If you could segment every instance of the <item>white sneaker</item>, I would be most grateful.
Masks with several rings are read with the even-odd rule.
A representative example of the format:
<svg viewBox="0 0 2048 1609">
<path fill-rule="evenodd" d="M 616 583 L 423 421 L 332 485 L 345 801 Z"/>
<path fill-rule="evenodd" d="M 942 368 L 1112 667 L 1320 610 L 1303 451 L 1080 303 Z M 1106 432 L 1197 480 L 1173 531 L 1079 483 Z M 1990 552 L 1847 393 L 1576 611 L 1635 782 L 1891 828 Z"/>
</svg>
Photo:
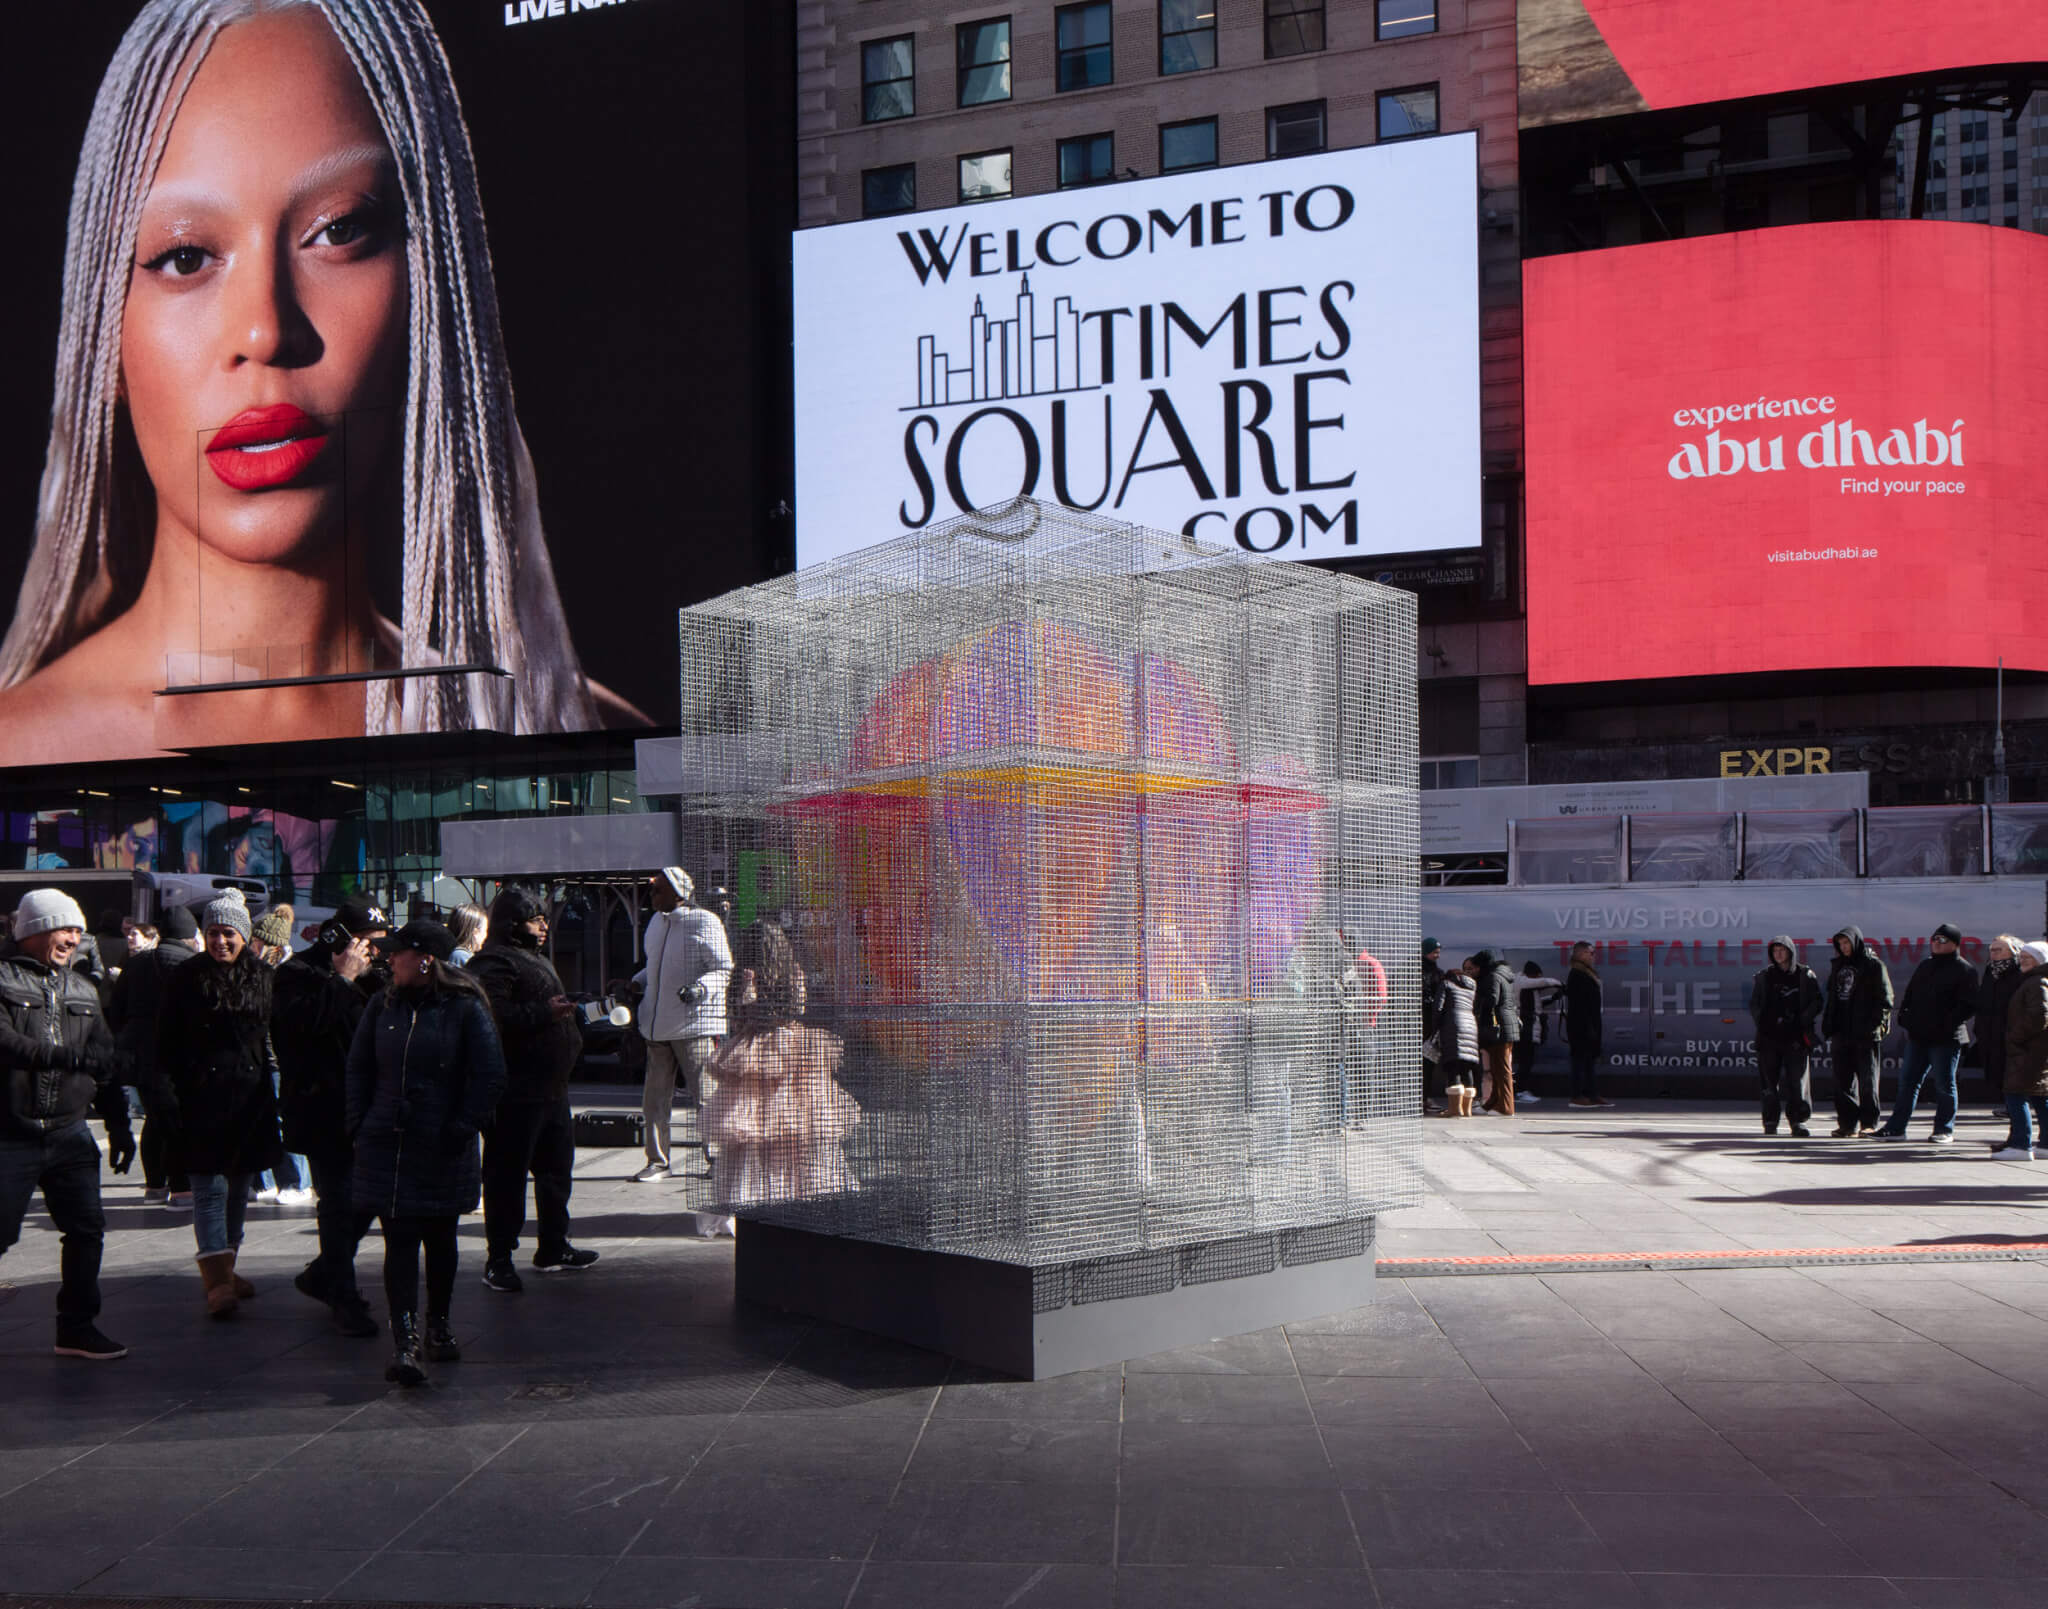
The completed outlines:
<svg viewBox="0 0 2048 1609">
<path fill-rule="evenodd" d="M 253 1199 L 258 1203 L 276 1204 L 279 1199 L 279 1191 L 274 1187 L 266 1187 L 256 1190 Z"/>
<path fill-rule="evenodd" d="M 1519 1089 L 1515 1092 L 1517 1103 L 1538 1104 L 1541 1098 L 1533 1093 Z"/>
<path fill-rule="evenodd" d="M 2034 1150 L 2017 1148 L 2008 1145 L 1990 1152 L 1991 1159 L 2011 1161 L 2034 1161 Z"/>
<path fill-rule="evenodd" d="M 315 1199 L 315 1194 L 310 1188 L 295 1187 L 279 1190 L 276 1194 L 276 1204 L 289 1207 L 298 1207 L 312 1205 Z"/>
<path fill-rule="evenodd" d="M 671 1176 L 669 1168 L 664 1164 L 654 1163 L 644 1167 L 632 1177 L 635 1182 L 657 1182 L 665 1180 Z"/>
</svg>

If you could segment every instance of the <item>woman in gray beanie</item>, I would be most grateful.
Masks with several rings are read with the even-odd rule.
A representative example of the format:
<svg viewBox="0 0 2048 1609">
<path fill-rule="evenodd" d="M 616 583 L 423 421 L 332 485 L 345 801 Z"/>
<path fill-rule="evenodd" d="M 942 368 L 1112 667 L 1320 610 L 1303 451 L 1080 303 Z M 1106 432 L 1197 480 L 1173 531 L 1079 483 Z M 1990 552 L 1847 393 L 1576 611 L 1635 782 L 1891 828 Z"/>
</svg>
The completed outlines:
<svg viewBox="0 0 2048 1609">
<path fill-rule="evenodd" d="M 239 891 L 229 889 L 202 910 L 205 952 L 170 973 L 158 1024 L 157 1063 L 161 1083 L 168 1088 L 172 1166 L 190 1175 L 197 1256 L 210 1315 L 225 1318 L 235 1311 L 238 1300 L 255 1296 L 254 1287 L 235 1270 L 251 1174 L 277 1166 L 281 1152 L 269 1031 L 273 975 L 251 943 L 252 923 Z"/>
</svg>

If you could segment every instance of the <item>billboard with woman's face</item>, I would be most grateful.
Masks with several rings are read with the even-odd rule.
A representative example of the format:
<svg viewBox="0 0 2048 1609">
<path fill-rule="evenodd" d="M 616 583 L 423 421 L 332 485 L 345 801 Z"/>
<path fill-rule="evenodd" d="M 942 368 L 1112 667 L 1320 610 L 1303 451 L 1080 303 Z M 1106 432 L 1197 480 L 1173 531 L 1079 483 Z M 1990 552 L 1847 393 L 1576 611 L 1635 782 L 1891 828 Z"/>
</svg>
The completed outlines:
<svg viewBox="0 0 2048 1609">
<path fill-rule="evenodd" d="M 1 456 L 0 597 L 14 600 L 0 644 L 0 766 L 130 757 L 227 744 L 446 730 L 543 733 L 671 724 L 675 702 L 675 608 L 769 573 L 779 457 L 776 405 L 774 262 L 786 239 L 760 193 L 770 144 L 752 54 L 773 58 L 782 6 L 741 1 L 528 10 L 457 0 L 122 0 L 9 27 L 18 103 L 46 165 L 24 175 L 9 266 L 11 418 Z"/>
</svg>

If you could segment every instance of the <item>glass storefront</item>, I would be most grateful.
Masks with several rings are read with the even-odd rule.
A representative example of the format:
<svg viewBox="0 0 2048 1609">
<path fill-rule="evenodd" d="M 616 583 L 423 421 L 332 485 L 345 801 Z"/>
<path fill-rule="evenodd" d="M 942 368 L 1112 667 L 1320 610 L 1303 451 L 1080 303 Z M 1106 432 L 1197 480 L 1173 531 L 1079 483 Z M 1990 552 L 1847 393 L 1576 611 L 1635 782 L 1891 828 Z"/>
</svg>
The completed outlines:
<svg viewBox="0 0 2048 1609">
<path fill-rule="evenodd" d="M 490 734 L 440 734 L 328 746 L 299 745 L 88 768 L 0 773 L 0 873 L 141 872 L 233 877 L 263 882 L 272 900 L 328 908 L 348 893 L 362 892 L 403 913 L 416 904 L 446 909 L 478 891 L 441 876 L 440 827 L 447 821 L 638 812 L 646 807 L 637 790 L 632 741 L 599 733 L 587 739 L 514 740 Z"/>
</svg>

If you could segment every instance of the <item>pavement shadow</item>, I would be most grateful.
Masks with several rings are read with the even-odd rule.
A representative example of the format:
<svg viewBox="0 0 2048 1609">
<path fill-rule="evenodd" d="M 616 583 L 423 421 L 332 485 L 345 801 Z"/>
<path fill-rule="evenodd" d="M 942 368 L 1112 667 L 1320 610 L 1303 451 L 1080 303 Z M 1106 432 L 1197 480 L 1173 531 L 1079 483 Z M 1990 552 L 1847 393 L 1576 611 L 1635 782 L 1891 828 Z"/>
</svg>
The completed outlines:
<svg viewBox="0 0 2048 1609">
<path fill-rule="evenodd" d="M 1865 1185 L 1834 1188 L 1821 1187 L 1699 1197 L 1702 1202 L 1733 1204 L 1776 1204 L 1792 1206 L 1861 1206 L 1879 1209 L 1892 1208 L 2012 1205 L 2017 1198 L 2037 1198 L 2048 1192 L 2048 1185 Z"/>
</svg>

